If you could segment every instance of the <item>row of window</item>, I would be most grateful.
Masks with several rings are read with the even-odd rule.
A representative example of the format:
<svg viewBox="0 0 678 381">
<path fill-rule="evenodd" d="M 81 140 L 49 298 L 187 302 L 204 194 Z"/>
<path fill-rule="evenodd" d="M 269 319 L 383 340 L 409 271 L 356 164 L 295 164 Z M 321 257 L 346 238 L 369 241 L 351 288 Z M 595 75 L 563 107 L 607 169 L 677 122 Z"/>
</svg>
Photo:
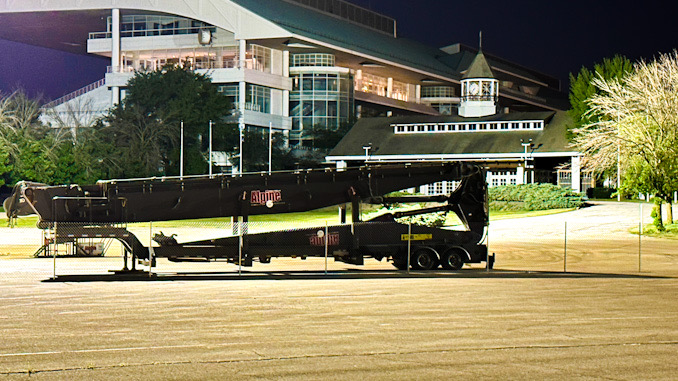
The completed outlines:
<svg viewBox="0 0 678 381">
<path fill-rule="evenodd" d="M 305 53 L 303 54 L 296 54 L 292 55 L 292 61 L 290 66 L 295 67 L 313 66 L 320 67 L 331 67 L 335 66 L 335 57 L 333 54 L 323 53 Z"/>
<path fill-rule="evenodd" d="M 166 35 L 197 34 L 200 30 L 206 28 L 216 33 L 216 28 L 203 22 L 179 17 L 148 15 L 128 15 L 122 16 L 120 25 L 121 37 L 136 37 Z M 106 32 L 94 32 L 89 34 L 89 39 L 107 38 L 111 38 L 112 32 L 112 17 L 107 17 L 107 28 Z"/>
<path fill-rule="evenodd" d="M 348 93 L 350 89 L 350 77 L 346 75 L 330 73 L 301 73 L 292 76 L 292 92 L 322 92 L 331 93 L 333 92 Z"/>
<path fill-rule="evenodd" d="M 311 7 L 316 9 L 371 28 L 382 32 L 395 35 L 395 20 L 391 18 L 342 0 L 288 0 Z"/>
<path fill-rule="evenodd" d="M 348 74 L 336 73 L 321 73 L 307 72 L 292 75 L 293 88 L 290 94 L 289 113 L 292 120 L 292 131 L 290 137 L 296 139 L 302 139 L 302 130 L 308 130 L 314 127 L 321 127 L 335 129 L 343 122 L 347 121 L 353 109 L 352 77 Z"/>
<path fill-rule="evenodd" d="M 455 88 L 448 86 L 430 86 L 421 88 L 421 98 L 450 98 L 455 97 Z"/>
<path fill-rule="evenodd" d="M 448 123 L 422 124 L 392 125 L 395 133 L 430 133 L 453 132 L 478 131 L 514 130 L 539 130 L 543 129 L 544 121 L 520 121 L 518 122 L 493 122 L 471 123 Z"/>
<path fill-rule="evenodd" d="M 245 108 L 248 110 L 271 114 L 271 88 L 251 84 L 247 84 L 246 89 L 246 93 Z M 239 84 L 227 84 L 218 86 L 218 91 L 224 94 L 236 108 L 239 103 Z"/>
</svg>

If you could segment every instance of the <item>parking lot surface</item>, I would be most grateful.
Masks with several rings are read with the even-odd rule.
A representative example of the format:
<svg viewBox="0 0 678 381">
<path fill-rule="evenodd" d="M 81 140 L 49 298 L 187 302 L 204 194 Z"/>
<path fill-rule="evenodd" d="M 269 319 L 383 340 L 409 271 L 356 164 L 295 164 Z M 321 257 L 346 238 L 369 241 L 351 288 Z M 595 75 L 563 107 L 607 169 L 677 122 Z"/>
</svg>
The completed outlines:
<svg viewBox="0 0 678 381">
<path fill-rule="evenodd" d="M 678 366 L 674 356 L 678 349 L 678 275 L 676 242 L 647 240 L 644 267 L 639 273 L 633 244 L 638 238 L 623 232 L 611 233 L 610 244 L 586 245 L 586 241 L 600 233 L 586 231 L 579 239 L 572 236 L 569 272 L 562 272 L 562 247 L 556 233 L 563 222 L 552 217 L 553 234 L 544 234 L 540 245 L 524 241 L 531 228 L 548 226 L 549 219 L 512 222 L 513 228 L 524 227 L 519 234 L 510 232 L 511 222 L 494 223 L 490 246 L 497 250 L 497 266 L 492 272 L 476 265 L 457 272 L 399 272 L 387 263 L 370 261 L 364 268 L 331 262 L 325 275 L 323 259 L 279 259 L 268 265 L 258 264 L 239 275 L 234 265 L 222 263 L 174 264 L 160 260 L 154 276 L 114 276 L 107 271 L 121 267 L 121 258 L 59 258 L 56 262 L 57 281 L 51 281 L 56 264 L 50 259 L 0 259 L 0 379 L 134 380 L 275 379 L 591 379 L 598 380 L 675 379 Z M 593 218 L 596 212 L 602 225 L 612 216 L 603 209 L 573 212 L 568 221 Z M 611 222 L 603 231 L 613 231 Z"/>
</svg>

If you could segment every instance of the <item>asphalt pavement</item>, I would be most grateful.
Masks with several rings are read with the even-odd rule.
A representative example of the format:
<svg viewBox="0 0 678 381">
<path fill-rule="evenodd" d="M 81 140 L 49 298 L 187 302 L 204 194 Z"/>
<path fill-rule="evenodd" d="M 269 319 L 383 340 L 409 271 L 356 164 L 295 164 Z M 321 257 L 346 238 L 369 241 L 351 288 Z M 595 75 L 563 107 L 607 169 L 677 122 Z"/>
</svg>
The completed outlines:
<svg viewBox="0 0 678 381">
<path fill-rule="evenodd" d="M 234 265 L 222 263 L 174 264 L 160 260 L 154 276 L 121 277 L 107 271 L 121 266 L 120 258 L 83 258 L 33 259 L 0 259 L 0 379 L 118 380 L 295 379 L 603 379 L 608 380 L 675 379 L 678 366 L 674 356 L 678 348 L 678 287 L 678 242 L 647 239 L 643 270 L 637 271 L 636 237 L 627 233 L 626 226 L 634 224 L 630 208 L 622 214 L 615 203 L 562 215 L 494 222 L 490 234 L 490 247 L 497 252 L 497 268 L 491 271 L 475 265 L 458 272 L 398 272 L 387 263 L 371 261 L 364 268 L 331 262 L 325 275 L 323 259 L 284 259 L 238 272 Z M 595 221 L 568 237 L 570 269 L 563 273 L 560 227 L 567 221 L 569 225 Z M 60 277 L 50 282 L 55 270 Z"/>
</svg>

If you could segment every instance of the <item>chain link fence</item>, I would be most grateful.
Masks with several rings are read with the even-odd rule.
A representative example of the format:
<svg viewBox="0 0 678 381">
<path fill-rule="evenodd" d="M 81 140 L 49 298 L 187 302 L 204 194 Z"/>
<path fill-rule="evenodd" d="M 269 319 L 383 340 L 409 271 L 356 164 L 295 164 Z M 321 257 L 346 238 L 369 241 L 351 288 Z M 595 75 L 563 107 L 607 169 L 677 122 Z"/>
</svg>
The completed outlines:
<svg viewBox="0 0 678 381">
<path fill-rule="evenodd" d="M 403 225 L 398 229 L 390 230 L 389 224 L 371 223 L 365 225 L 339 224 L 335 221 L 317 221 L 240 222 L 227 219 L 204 221 L 176 221 L 104 226 L 94 229 L 82 225 L 58 224 L 47 230 L 27 227 L 0 227 L 0 277 L 23 277 L 30 273 L 46 277 L 58 275 L 105 274 L 118 270 L 142 270 L 156 274 L 220 274 L 308 272 L 327 273 L 349 270 L 372 271 L 397 271 L 390 257 L 405 250 L 414 251 L 423 246 L 431 247 L 441 261 L 453 245 L 436 245 L 430 242 L 432 229 Z M 494 271 L 523 271 L 589 273 L 674 273 L 678 262 L 678 241 L 639 235 L 638 230 L 650 222 L 651 205 L 609 203 L 603 208 L 593 207 L 571 212 L 527 218 L 492 221 L 485 242 L 491 255 L 495 255 Z M 376 247 L 362 263 L 344 248 L 350 246 L 346 239 L 369 241 Z M 134 262 L 128 252 L 139 247 L 152 248 L 140 262 Z M 483 262 L 464 265 L 466 270 L 486 270 L 487 264 Z M 470 249 L 460 244 L 458 251 L 471 257 Z M 466 237 L 460 233 L 447 241 L 463 241 Z M 441 266 L 435 271 L 445 271 Z M 259 233 L 278 232 L 265 235 Z"/>
</svg>

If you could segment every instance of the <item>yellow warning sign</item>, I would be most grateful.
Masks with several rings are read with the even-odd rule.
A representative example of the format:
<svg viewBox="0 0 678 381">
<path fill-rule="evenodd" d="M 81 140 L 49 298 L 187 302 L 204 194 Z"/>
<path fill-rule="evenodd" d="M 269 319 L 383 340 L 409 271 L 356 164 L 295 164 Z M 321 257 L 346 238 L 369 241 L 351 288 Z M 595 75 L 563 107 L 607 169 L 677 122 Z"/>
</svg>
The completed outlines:
<svg viewBox="0 0 678 381">
<path fill-rule="evenodd" d="M 432 234 L 402 234 L 401 237 L 401 241 L 406 241 L 410 240 L 417 241 L 429 240 L 432 239 Z"/>
</svg>

